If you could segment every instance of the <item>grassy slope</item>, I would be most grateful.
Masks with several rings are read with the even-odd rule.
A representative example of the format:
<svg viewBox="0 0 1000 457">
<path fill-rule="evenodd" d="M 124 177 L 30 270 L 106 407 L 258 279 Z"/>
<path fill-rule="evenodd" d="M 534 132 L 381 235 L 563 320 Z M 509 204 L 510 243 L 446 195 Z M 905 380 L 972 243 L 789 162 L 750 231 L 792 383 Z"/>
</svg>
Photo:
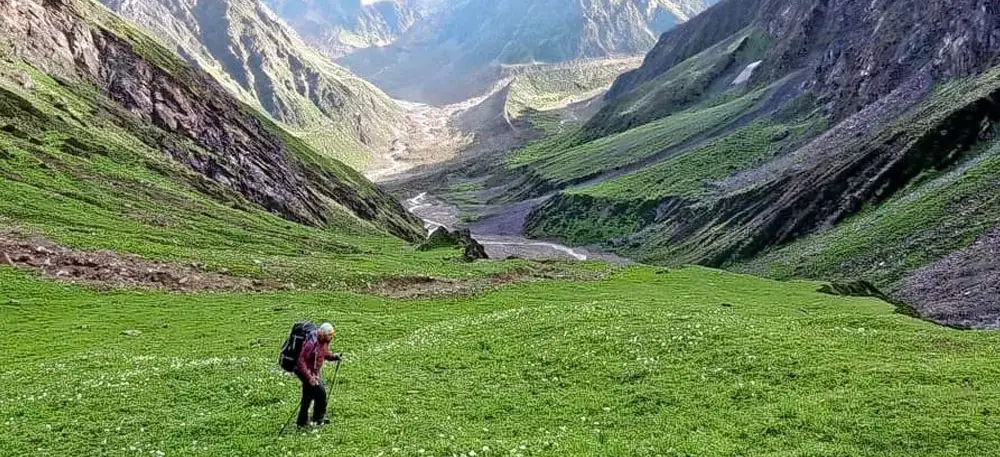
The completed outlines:
<svg viewBox="0 0 1000 457">
<path fill-rule="evenodd" d="M 582 129 L 559 133 L 521 149 L 508 159 L 511 170 L 530 173 L 549 187 L 560 188 L 586 180 L 608 170 L 623 167 L 684 143 L 721 127 L 751 109 L 765 94 L 765 89 L 750 91 L 732 87 L 730 83 L 747 64 L 760 57 L 769 44 L 765 33 L 754 29 L 745 29 L 730 38 L 695 55 L 629 94 L 614 101 L 590 119 Z"/>
<path fill-rule="evenodd" d="M 638 172 L 588 187 L 568 190 L 572 194 L 583 194 L 609 198 L 626 199 L 640 196 L 654 201 L 670 197 L 700 197 L 711 190 L 711 181 L 724 178 L 736 172 L 751 169 L 771 159 L 783 149 L 784 144 L 822 129 L 825 123 L 822 119 L 809 118 L 795 122 L 782 123 L 769 120 L 756 122 L 729 135 L 721 137 L 699 148 L 649 167 Z"/>
<path fill-rule="evenodd" d="M 531 175 L 534 185 L 544 189 L 563 189 L 608 171 L 646 160 L 662 152 L 677 149 L 672 156 L 632 173 L 597 185 L 570 189 L 548 203 L 528 221 L 527 233 L 534 236 L 560 239 L 572 244 L 594 244 L 634 234 L 653 221 L 659 201 L 670 199 L 699 197 L 708 190 L 710 182 L 732 173 L 758 165 L 776 152 L 778 144 L 769 144 L 774 137 L 804 129 L 815 129 L 822 120 L 774 121 L 758 122 L 733 133 L 725 126 L 754 108 L 771 88 L 751 90 L 730 85 L 735 77 L 750 63 L 760 58 L 770 44 L 767 35 L 759 30 L 748 28 L 684 61 L 640 88 L 612 101 L 578 130 L 558 133 L 518 151 L 509 160 L 510 169 Z M 686 142 L 709 141 L 681 151 Z"/>
<path fill-rule="evenodd" d="M 762 58 L 770 43 L 767 33 L 753 28 L 748 28 L 695 55 L 627 94 L 613 100 L 587 123 L 587 139 L 594 139 L 620 132 L 661 119 L 704 101 L 727 89 L 736 76 L 749 64 Z"/>
<path fill-rule="evenodd" d="M 101 294 L 33 280 L 0 267 L 0 391 L 0 455 L 156 455 L 309 455 L 332 452 L 347 455 L 561 455 L 838 456 L 842 455 L 935 456 L 992 455 L 1000 442 L 998 337 L 995 333 L 953 331 L 894 314 L 888 305 L 869 299 L 838 298 L 814 293 L 815 284 L 786 284 L 700 269 L 677 270 L 665 275 L 640 266 L 598 283 L 548 282 L 510 287 L 475 299 L 405 302 L 341 293 L 185 296 L 138 293 Z M 274 438 L 299 393 L 296 380 L 277 371 L 273 359 L 289 323 L 300 317 L 337 320 L 340 328 L 336 348 L 348 353 L 333 400 L 334 423 L 320 433 Z M 135 338 L 122 334 L 129 328 L 144 332 Z M 39 331 L 54 336 L 39 344 Z"/>
<path fill-rule="evenodd" d="M 740 265 L 734 268 L 780 278 L 799 277 L 854 278 L 863 277 L 881 285 L 890 285 L 911 272 L 951 253 L 969 246 L 981 235 L 996 224 L 996 214 L 1000 214 L 1000 183 L 996 178 L 1000 170 L 1000 142 L 983 146 L 980 156 L 972 158 L 954 170 L 927 176 L 924 183 L 913 187 L 910 191 L 879 206 L 870 208 L 830 230 L 801 240 Z"/>
<path fill-rule="evenodd" d="M 642 61 L 637 58 L 624 58 L 577 62 L 568 64 L 542 65 L 534 65 L 512 68 L 507 71 L 514 74 L 507 109 L 511 118 L 517 118 L 530 111 L 548 111 L 591 98 L 607 88 L 621 73 L 636 68 Z"/>
<path fill-rule="evenodd" d="M 652 156 L 666 149 L 680 145 L 732 120 L 751 108 L 763 95 L 765 91 L 759 90 L 747 93 L 715 106 L 697 107 L 627 131 L 588 142 L 581 142 L 583 132 L 577 131 L 554 137 L 535 143 L 515 153 L 509 160 L 510 168 L 520 171 L 529 171 L 554 187 L 563 187 L 600 174 L 605 171 L 626 166 Z"/>
<path fill-rule="evenodd" d="M 825 128 L 826 122 L 823 116 L 808 109 L 812 102 L 805 99 L 776 115 L 748 125 L 636 172 L 593 185 L 570 188 L 542 207 L 538 214 L 532 216 L 528 229 L 532 236 L 560 239 L 578 245 L 594 244 L 635 234 L 652 222 L 660 203 L 682 201 L 691 206 L 712 199 L 714 183 L 737 172 L 754 168 L 779 155 Z M 638 261 L 653 258 L 657 252 L 643 246 L 627 253 Z"/>
<path fill-rule="evenodd" d="M 359 142 L 352 133 L 343 132 L 338 126 L 328 125 L 304 130 L 298 130 L 293 127 L 286 127 L 315 150 L 331 158 L 341 161 L 357 170 L 366 170 L 374 157 L 372 150 Z"/>
</svg>

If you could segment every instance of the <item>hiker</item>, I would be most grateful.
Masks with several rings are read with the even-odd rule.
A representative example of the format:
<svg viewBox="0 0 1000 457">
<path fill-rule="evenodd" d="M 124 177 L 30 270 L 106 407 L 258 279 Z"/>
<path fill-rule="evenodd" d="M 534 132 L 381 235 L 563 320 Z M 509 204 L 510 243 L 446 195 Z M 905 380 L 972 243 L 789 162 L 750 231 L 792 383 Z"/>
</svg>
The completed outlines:
<svg viewBox="0 0 1000 457">
<path fill-rule="evenodd" d="M 330 422 L 326 419 L 327 397 L 325 388 L 322 382 L 321 372 L 324 361 L 340 361 L 341 355 L 330 352 L 330 344 L 335 336 L 335 327 L 329 323 L 324 323 L 306 339 L 302 346 L 295 368 L 295 374 L 302 383 L 302 390 L 301 403 L 297 421 L 297 425 L 301 428 L 309 425 L 308 419 L 310 404 L 314 405 L 313 418 L 313 423 L 317 425 L 323 425 Z"/>
</svg>

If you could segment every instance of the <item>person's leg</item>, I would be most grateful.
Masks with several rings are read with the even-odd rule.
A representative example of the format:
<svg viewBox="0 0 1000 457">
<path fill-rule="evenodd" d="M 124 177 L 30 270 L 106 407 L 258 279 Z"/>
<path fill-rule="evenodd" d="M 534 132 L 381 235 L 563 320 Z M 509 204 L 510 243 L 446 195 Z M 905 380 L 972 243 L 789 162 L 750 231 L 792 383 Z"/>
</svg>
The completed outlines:
<svg viewBox="0 0 1000 457">
<path fill-rule="evenodd" d="M 297 427 L 304 427 L 308 425 L 309 411 L 310 405 L 313 400 L 312 391 L 313 387 L 309 384 L 308 380 L 304 376 L 298 375 L 300 381 L 302 385 L 301 399 L 299 413 L 297 419 Z"/>
<path fill-rule="evenodd" d="M 326 418 L 327 406 L 327 394 L 324 386 L 321 384 L 314 387 L 314 405 L 313 422 L 319 424 L 323 424 Z"/>
</svg>

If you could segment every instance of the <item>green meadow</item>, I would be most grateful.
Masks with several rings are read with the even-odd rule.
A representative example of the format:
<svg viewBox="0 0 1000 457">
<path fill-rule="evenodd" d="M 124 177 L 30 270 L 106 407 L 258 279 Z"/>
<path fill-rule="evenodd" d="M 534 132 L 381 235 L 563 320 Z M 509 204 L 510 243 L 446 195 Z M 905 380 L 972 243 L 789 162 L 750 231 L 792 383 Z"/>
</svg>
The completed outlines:
<svg viewBox="0 0 1000 457">
<path fill-rule="evenodd" d="M 783 283 L 699 268 L 672 270 L 630 266 L 598 281 L 548 281 L 511 285 L 473 297 L 399 301 L 345 292 L 286 292 L 249 295 L 172 295 L 149 292 L 96 293 L 74 286 L 42 281 L 7 268 L 0 269 L 0 451 L 1 455 L 373 455 L 442 456 L 460 455 L 935 456 L 995 455 L 1000 439 L 1000 363 L 998 334 L 950 330 L 895 313 L 890 305 L 873 299 L 833 297 L 817 293 L 815 283 Z M 276 354 L 290 324 L 300 318 L 335 320 L 339 329 L 335 349 L 346 353 L 332 397 L 332 425 L 276 436 L 297 401 L 298 383 L 275 365 Z"/>
</svg>

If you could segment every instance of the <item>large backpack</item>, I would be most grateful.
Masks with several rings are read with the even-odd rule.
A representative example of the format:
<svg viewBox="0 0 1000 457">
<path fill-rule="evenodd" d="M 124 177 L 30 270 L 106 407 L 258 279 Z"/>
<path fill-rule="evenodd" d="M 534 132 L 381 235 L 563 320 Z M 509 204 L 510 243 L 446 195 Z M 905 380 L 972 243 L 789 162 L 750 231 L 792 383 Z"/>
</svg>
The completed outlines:
<svg viewBox="0 0 1000 457">
<path fill-rule="evenodd" d="M 285 343 L 282 347 L 279 358 L 279 364 L 283 370 L 294 374 L 298 360 L 304 344 L 307 340 L 315 335 L 317 328 L 311 321 L 303 321 L 294 324 Z"/>
</svg>

